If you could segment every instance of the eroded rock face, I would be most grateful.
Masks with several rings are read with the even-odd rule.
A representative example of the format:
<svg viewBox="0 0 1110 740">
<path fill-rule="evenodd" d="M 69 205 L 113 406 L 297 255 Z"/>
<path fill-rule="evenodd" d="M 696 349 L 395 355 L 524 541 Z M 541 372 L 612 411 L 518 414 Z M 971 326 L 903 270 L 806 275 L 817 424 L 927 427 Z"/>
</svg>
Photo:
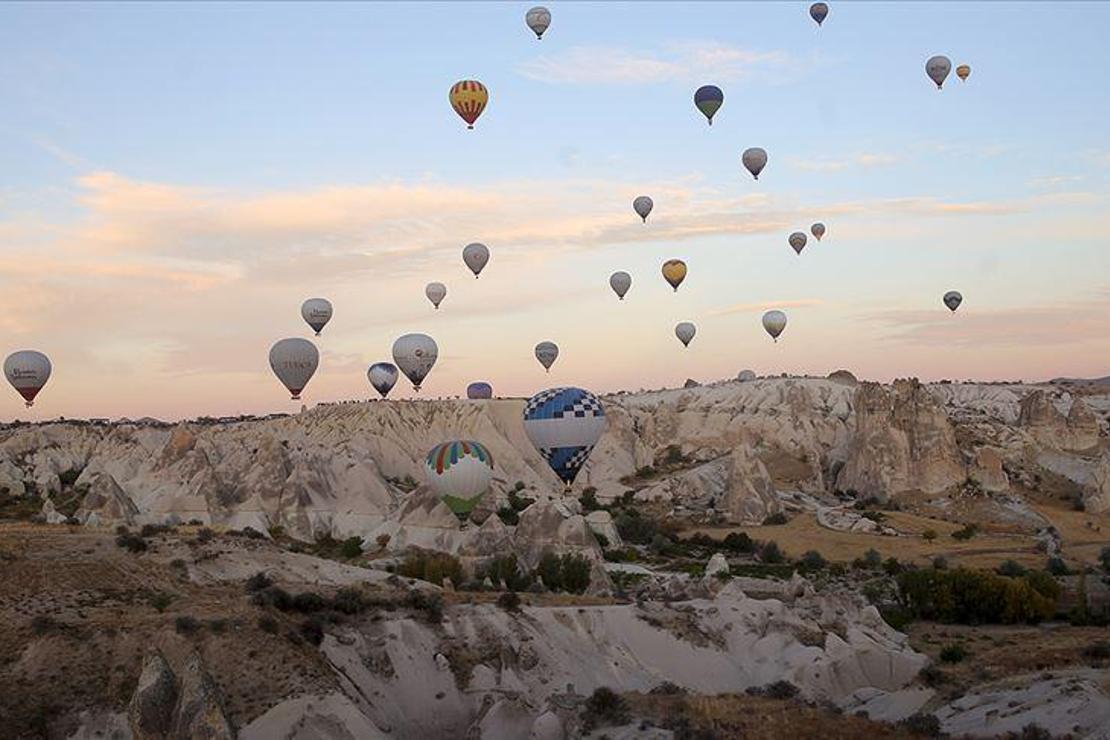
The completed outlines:
<svg viewBox="0 0 1110 740">
<path fill-rule="evenodd" d="M 529 569 L 535 568 L 546 552 L 561 553 L 579 553 L 597 562 L 601 557 L 600 548 L 584 517 L 577 514 L 572 514 L 564 507 L 553 501 L 545 501 L 532 504 L 522 512 L 513 539 L 515 549 L 523 565 Z"/>
<path fill-rule="evenodd" d="M 1094 513 L 1100 513 L 1110 510 L 1110 451 L 1104 450 L 1094 473 L 1094 485 L 1085 492 L 1084 501 L 1085 510 Z"/>
<path fill-rule="evenodd" d="M 84 497 L 79 509 L 75 513 L 75 518 L 83 524 L 106 526 L 134 525 L 139 512 L 138 508 L 108 473 L 96 473 L 91 478 L 88 491 Z"/>
<path fill-rule="evenodd" d="M 979 483 L 983 490 L 990 492 L 1000 492 L 1009 490 L 1009 479 L 1003 467 L 1003 458 L 1000 451 L 991 447 L 982 447 L 976 450 L 974 463 L 969 472 L 969 477 Z"/>
<path fill-rule="evenodd" d="M 737 447 L 729 457 L 729 470 L 728 485 L 723 502 L 718 504 L 717 509 L 724 512 L 730 521 L 741 524 L 758 524 L 772 514 L 780 512 L 782 508 L 767 470 L 762 462 L 742 447 Z"/>
<path fill-rule="evenodd" d="M 1068 451 L 1084 451 L 1095 447 L 1099 441 L 1099 422 L 1082 398 L 1077 397 L 1073 399 L 1067 417 L 1058 409 L 1046 391 L 1038 389 L 1028 394 L 1021 402 L 1018 423 L 1040 444 Z"/>
<path fill-rule="evenodd" d="M 195 738 L 203 740 L 234 740 L 235 733 L 224 712 L 218 687 L 205 670 L 198 655 L 194 654 L 187 660 L 182 672 L 179 698 L 172 730 L 172 737 Z"/>
<path fill-rule="evenodd" d="M 174 713 L 178 697 L 176 676 L 160 652 L 153 652 L 147 656 L 135 691 L 128 707 L 128 720 L 131 732 L 135 740 L 161 740 L 167 736 L 173 724 Z"/>
</svg>

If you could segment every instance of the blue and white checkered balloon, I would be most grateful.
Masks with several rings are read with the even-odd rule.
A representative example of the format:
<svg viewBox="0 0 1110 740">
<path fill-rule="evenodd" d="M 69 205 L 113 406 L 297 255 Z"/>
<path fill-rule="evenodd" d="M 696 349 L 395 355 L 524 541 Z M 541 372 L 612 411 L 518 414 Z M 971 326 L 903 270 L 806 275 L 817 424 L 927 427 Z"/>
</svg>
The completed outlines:
<svg viewBox="0 0 1110 740">
<path fill-rule="evenodd" d="M 559 478 L 569 487 L 573 482 L 605 428 L 604 410 L 599 399 L 590 392 L 577 388 L 553 388 L 538 393 L 527 402 L 524 413 L 524 426 L 526 434 Z"/>
</svg>

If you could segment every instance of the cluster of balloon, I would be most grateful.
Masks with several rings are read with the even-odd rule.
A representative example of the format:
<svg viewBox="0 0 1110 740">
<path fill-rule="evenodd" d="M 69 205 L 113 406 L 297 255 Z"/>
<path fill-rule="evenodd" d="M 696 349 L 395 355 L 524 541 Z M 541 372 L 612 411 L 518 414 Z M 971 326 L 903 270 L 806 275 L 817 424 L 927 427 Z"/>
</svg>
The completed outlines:
<svg viewBox="0 0 1110 740">
<path fill-rule="evenodd" d="M 712 125 L 713 117 L 723 104 L 723 92 L 719 87 L 712 85 L 707 85 L 699 88 L 695 91 L 694 98 L 695 105 L 698 109 L 706 118 L 709 125 Z"/>
<path fill-rule="evenodd" d="M 687 266 L 682 260 L 676 259 L 669 259 L 662 266 L 662 274 L 667 283 L 671 285 L 675 292 L 684 280 L 687 274 Z"/>
<path fill-rule="evenodd" d="M 290 393 L 292 400 L 299 400 L 301 393 L 317 369 L 319 362 L 319 353 L 314 343 L 302 338 L 285 338 L 275 343 L 270 349 L 269 360 L 272 370 Z"/>
<path fill-rule="evenodd" d="M 779 310 L 770 310 L 765 313 L 762 318 L 762 323 L 765 330 L 772 338 L 777 343 L 778 338 L 785 329 L 787 322 L 787 317 L 785 313 Z"/>
<path fill-rule="evenodd" d="M 747 169 L 754 179 L 758 180 L 760 174 L 767 164 L 768 156 L 764 149 L 757 147 L 753 147 L 745 150 L 742 154 L 741 159 L 743 166 Z"/>
<path fill-rule="evenodd" d="M 820 27 L 830 11 L 827 4 L 823 2 L 816 2 L 811 5 L 809 9 L 809 13 L 811 17 L 818 25 Z"/>
<path fill-rule="evenodd" d="M 453 85 L 449 94 L 449 100 L 452 107 L 455 111 L 467 124 L 467 129 L 473 129 L 476 121 L 486 107 L 489 99 L 488 91 L 483 84 L 475 80 L 462 80 Z"/>
<path fill-rule="evenodd" d="M 424 334 L 416 333 L 411 333 L 399 337 L 394 343 L 392 349 L 393 360 L 397 367 L 412 383 L 414 392 L 419 392 L 422 382 L 430 372 L 438 357 L 438 346 L 432 338 Z"/>
<path fill-rule="evenodd" d="M 333 308 L 331 303 L 327 299 L 321 298 L 310 298 L 303 303 L 301 309 L 301 313 L 304 320 L 314 331 L 318 337 L 322 330 L 332 317 L 333 313 Z"/>
<path fill-rule="evenodd" d="M 675 327 L 675 335 L 682 343 L 684 347 L 688 347 L 696 333 L 696 326 L 691 322 L 685 321 L 678 323 Z"/>
<path fill-rule="evenodd" d="M 633 210 L 641 217 L 643 222 L 646 223 L 646 220 L 653 208 L 653 200 L 647 196 L 638 196 L 633 201 Z"/>
<path fill-rule="evenodd" d="M 435 309 L 439 309 L 440 304 L 447 294 L 447 290 L 445 285 L 439 282 L 432 282 L 427 284 L 425 291 L 425 295 L 432 303 Z"/>
<path fill-rule="evenodd" d="M 466 391 L 468 399 L 475 400 L 483 400 L 492 398 L 493 390 L 491 384 L 481 381 L 470 383 L 467 387 Z"/>
<path fill-rule="evenodd" d="M 957 291 L 949 291 L 944 294 L 942 301 L 947 308 L 954 313 L 961 304 L 963 300 L 961 293 Z"/>
<path fill-rule="evenodd" d="M 464 263 L 473 273 L 477 279 L 479 275 L 490 259 L 490 253 L 488 248 L 484 244 L 475 242 L 465 246 L 462 254 Z"/>
<path fill-rule="evenodd" d="M 52 364 L 46 355 L 38 351 L 32 350 L 20 350 L 8 355 L 4 363 L 4 374 L 8 381 L 19 394 L 24 398 L 26 407 L 32 408 L 35 398 L 45 385 L 52 373 Z"/>
<path fill-rule="evenodd" d="M 528 10 L 525 15 L 525 20 L 528 27 L 536 34 L 537 40 L 541 40 L 544 32 L 547 30 L 551 22 L 551 14 L 547 8 L 541 6 L 537 6 Z"/>
<path fill-rule="evenodd" d="M 610 286 L 621 301 L 630 289 L 632 283 L 632 279 L 628 272 L 618 271 L 612 274 L 609 279 Z"/>
<path fill-rule="evenodd" d="M 534 350 L 534 354 L 536 358 L 548 373 L 559 355 L 559 348 L 555 343 L 548 341 L 542 341 L 535 346 Z"/>
<path fill-rule="evenodd" d="M 796 254 L 800 255 L 807 243 L 807 238 L 804 232 L 793 232 L 788 239 L 789 244 Z"/>
<path fill-rule="evenodd" d="M 435 494 L 460 518 L 466 517 L 488 490 L 492 479 L 494 462 L 492 455 L 482 444 L 471 440 L 455 440 L 438 444 L 429 451 L 425 459 L 425 471 L 429 485 Z"/>
<path fill-rule="evenodd" d="M 394 364 L 386 362 L 378 362 L 373 364 L 368 368 L 367 375 L 369 381 L 372 387 L 380 394 L 381 398 L 386 398 L 398 379 L 398 369 Z"/>
<path fill-rule="evenodd" d="M 565 486 L 568 491 L 605 429 L 605 414 L 600 400 L 588 391 L 571 386 L 544 390 L 530 398 L 526 404 L 523 416 L 526 435 Z"/>
</svg>

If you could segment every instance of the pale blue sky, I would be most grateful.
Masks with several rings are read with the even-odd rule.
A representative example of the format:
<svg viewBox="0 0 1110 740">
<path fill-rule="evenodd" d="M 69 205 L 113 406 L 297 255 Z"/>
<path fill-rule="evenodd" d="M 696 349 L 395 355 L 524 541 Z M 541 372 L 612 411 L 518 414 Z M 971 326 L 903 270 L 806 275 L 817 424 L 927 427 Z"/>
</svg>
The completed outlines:
<svg viewBox="0 0 1110 740">
<path fill-rule="evenodd" d="M 826 372 L 844 365 L 868 377 L 1007 377 L 1105 373 L 1110 363 L 1108 213 L 1110 52 L 1103 41 L 1110 5 L 1095 3 L 834 3 L 822 29 L 807 17 L 808 3 L 722 4 L 550 3 L 554 23 L 540 42 L 523 25 L 524 4 L 0 4 L 0 277 L 0 350 L 39 347 L 56 360 L 41 414 L 189 414 L 271 409 L 282 400 L 264 360 L 270 341 L 304 332 L 296 313 L 302 298 L 324 294 L 336 302 L 336 319 L 320 342 L 325 357 L 312 400 L 366 394 L 364 365 L 387 357 L 392 337 L 414 329 L 436 335 L 444 357 L 428 382 L 431 394 L 459 394 L 470 379 L 488 379 L 500 392 L 527 393 L 549 380 L 609 390 L 721 377 L 749 365 L 762 372 Z M 490 105 L 472 132 L 450 111 L 446 90 L 460 78 L 478 78 L 490 89 Z M 473 239 L 488 242 L 495 256 L 482 282 L 466 281 L 457 250 Z M 939 93 L 924 75 L 924 59 L 942 53 L 974 70 L 964 85 L 953 74 Z M 692 106 L 693 90 L 708 82 L 723 87 L 726 102 L 710 128 Z M 772 346 L 757 326 L 763 306 L 782 305 L 792 319 L 782 342 Z M 553 338 L 564 350 L 551 378 L 537 374 L 530 347 Z M 691 277 L 675 296 L 657 275 L 662 259 L 687 258 Z M 818 219 L 830 235 L 795 258 L 785 237 Z M 767 148 L 771 162 L 757 184 L 741 169 L 738 153 L 750 145 Z M 421 288 L 429 280 L 444 280 L 450 290 L 441 315 L 428 315 Z M 607 275 L 617 268 L 633 272 L 635 286 L 623 305 L 606 292 Z M 696 321 L 700 333 L 685 353 L 670 332 L 684 318 Z M 628 205 L 639 192 L 654 196 L 657 208 L 645 227 Z M 939 295 L 954 287 L 967 299 L 957 316 L 946 316 Z M 91 394 L 122 376 L 127 392 Z M 13 392 L 0 416 L 21 415 Z"/>
</svg>

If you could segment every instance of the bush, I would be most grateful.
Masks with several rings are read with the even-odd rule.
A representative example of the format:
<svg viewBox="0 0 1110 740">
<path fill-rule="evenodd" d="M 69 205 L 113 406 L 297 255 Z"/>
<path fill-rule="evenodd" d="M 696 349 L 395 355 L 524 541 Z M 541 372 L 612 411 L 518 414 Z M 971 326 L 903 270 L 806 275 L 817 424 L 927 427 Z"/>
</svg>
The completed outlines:
<svg viewBox="0 0 1110 740">
<path fill-rule="evenodd" d="M 895 576 L 903 570 L 903 566 L 898 559 L 894 557 L 891 557 L 883 562 L 883 569 L 888 575 Z"/>
<path fill-rule="evenodd" d="M 180 634 L 184 634 L 188 635 L 194 633 L 200 629 L 200 623 L 194 617 L 187 615 L 180 615 L 175 620 L 175 630 Z"/>
<path fill-rule="evenodd" d="M 512 591 L 508 591 L 500 595 L 497 601 L 498 606 L 503 609 L 510 612 L 515 612 L 519 611 L 521 600 L 518 594 Z"/>
<path fill-rule="evenodd" d="M 208 629 L 214 633 L 223 633 L 226 629 L 228 624 L 228 620 L 223 618 L 216 618 L 208 621 Z"/>
<path fill-rule="evenodd" d="M 340 554 L 343 558 L 350 559 L 356 558 L 362 555 L 362 537 L 353 536 L 343 541 L 340 547 Z"/>
<path fill-rule="evenodd" d="M 207 543 L 215 537 L 213 530 L 207 527 L 203 527 L 197 532 L 196 537 L 197 542 L 203 544 Z"/>
<path fill-rule="evenodd" d="M 978 526 L 972 523 L 969 523 L 959 530 L 953 532 L 951 536 L 955 539 L 961 541 L 971 540 L 978 532 Z"/>
<path fill-rule="evenodd" d="M 145 538 L 167 533 L 174 530 L 173 528 L 167 525 L 159 524 L 146 524 L 141 528 L 140 535 Z"/>
<path fill-rule="evenodd" d="M 254 605 L 262 607 L 271 606 L 282 611 L 287 611 L 293 609 L 293 597 L 288 592 L 281 588 L 276 586 L 270 586 L 257 592 L 252 596 L 251 601 Z"/>
<path fill-rule="evenodd" d="M 759 552 L 759 560 L 764 563 L 775 564 L 785 562 L 785 556 L 775 541 L 768 541 L 761 546 Z"/>
<path fill-rule="evenodd" d="M 598 687 L 585 702 L 585 708 L 589 719 L 595 723 L 599 721 L 614 724 L 622 723 L 626 720 L 627 708 L 625 700 L 618 694 L 608 687 Z"/>
<path fill-rule="evenodd" d="M 1050 731 L 1034 723 L 1032 723 L 1023 727 L 1019 733 L 1010 732 L 1005 736 L 1006 740 L 1052 740 L 1053 736 Z"/>
<path fill-rule="evenodd" d="M 943 556 L 939 555 L 933 558 L 932 563 L 933 568 L 939 570 L 946 570 L 948 567 L 948 560 Z"/>
<path fill-rule="evenodd" d="M 581 505 L 584 512 L 591 512 L 603 508 L 596 498 L 596 488 L 590 487 L 585 488 L 579 499 Z"/>
<path fill-rule="evenodd" d="M 946 663 L 957 663 L 961 662 L 968 657 L 968 652 L 962 645 L 956 644 L 945 645 L 939 653 L 940 661 Z"/>
<path fill-rule="evenodd" d="M 147 551 L 147 542 L 140 536 L 128 533 L 117 536 L 116 541 L 116 545 L 133 553 L 139 553 Z"/>
<path fill-rule="evenodd" d="M 303 592 L 295 595 L 292 599 L 292 609 L 304 613 L 310 613 L 322 610 L 327 606 L 327 601 L 320 595 L 314 592 Z"/>
<path fill-rule="evenodd" d="M 922 532 L 922 538 L 931 543 L 937 539 L 938 533 L 933 529 L 927 529 Z"/>
<path fill-rule="evenodd" d="M 81 469 L 69 469 L 59 474 L 59 479 L 61 484 L 66 487 L 71 486 L 76 482 L 82 471 Z"/>
<path fill-rule="evenodd" d="M 929 664 L 919 671 L 918 676 L 926 686 L 933 688 L 937 687 L 948 681 L 948 676 L 939 668 L 933 664 Z"/>
<path fill-rule="evenodd" d="M 321 619 L 317 617 L 309 617 L 302 622 L 299 629 L 301 637 L 310 644 L 317 646 L 321 644 L 324 634 L 323 623 Z"/>
<path fill-rule="evenodd" d="M 1052 577 L 1042 572 L 1032 572 L 1021 578 L 1009 578 L 987 571 L 976 571 L 960 568 L 953 570 L 913 570 L 899 574 L 898 583 L 903 603 L 913 614 L 914 618 L 959 624 L 1014 623 L 1035 623 L 1050 618 L 1055 614 L 1059 588 Z"/>
<path fill-rule="evenodd" d="M 867 568 L 878 568 L 882 563 L 882 557 L 880 553 L 872 547 L 866 551 L 862 559 Z"/>
<path fill-rule="evenodd" d="M 879 608 L 880 614 L 884 621 L 893 629 L 900 631 L 905 631 L 905 629 L 913 620 L 913 615 L 908 609 L 898 606 L 885 605 Z"/>
<path fill-rule="evenodd" d="M 520 569 L 517 558 L 515 554 L 510 554 L 495 559 L 477 574 L 479 582 L 487 576 L 495 586 L 503 583 L 505 588 L 510 591 L 520 591 L 527 590 L 533 579 Z"/>
<path fill-rule="evenodd" d="M 544 584 L 550 591 L 563 591 L 581 594 L 589 587 L 591 566 L 589 560 L 578 554 L 568 553 L 560 557 L 552 553 L 545 553 L 536 569 L 536 575 L 542 578 Z"/>
<path fill-rule="evenodd" d="M 1110 574 L 1110 546 L 1106 546 L 1101 549 L 1099 556 L 1100 565 L 1104 572 Z"/>
<path fill-rule="evenodd" d="M 273 583 L 270 577 L 264 572 L 260 571 L 249 578 L 244 585 L 247 592 L 252 593 L 269 588 Z"/>
<path fill-rule="evenodd" d="M 353 587 L 344 587 L 338 591 L 331 601 L 332 608 L 341 613 L 351 615 L 361 613 L 367 606 L 361 591 L 357 588 Z"/>
<path fill-rule="evenodd" d="M 443 598 L 437 593 L 427 594 L 417 589 L 410 591 L 406 598 L 406 603 L 410 608 L 422 612 L 426 620 L 431 623 L 436 624 L 441 623 L 443 618 Z"/>
<path fill-rule="evenodd" d="M 622 509 L 614 519 L 614 524 L 622 539 L 627 543 L 645 545 L 649 544 L 658 532 L 658 528 L 655 521 L 641 513 L 639 509 Z"/>
<path fill-rule="evenodd" d="M 928 714 L 923 712 L 919 712 L 899 721 L 898 726 L 905 729 L 913 734 L 929 737 L 941 737 L 941 725 L 939 719 L 933 714 Z"/>
<path fill-rule="evenodd" d="M 724 548 L 733 552 L 742 553 L 754 553 L 756 549 L 756 544 L 745 532 L 730 532 L 724 539 L 722 543 Z"/>
<path fill-rule="evenodd" d="M 260 630 L 272 634 L 276 634 L 279 627 L 277 620 L 268 614 L 263 614 L 258 619 L 258 626 Z"/>
<path fill-rule="evenodd" d="M 170 594 L 163 592 L 156 592 L 149 597 L 149 604 L 160 613 L 165 611 L 172 602 L 174 597 Z"/>
<path fill-rule="evenodd" d="M 456 558 L 448 554 L 417 550 L 409 553 L 398 569 L 398 573 L 404 577 L 421 579 L 441 587 L 444 578 L 448 578 L 456 588 L 463 582 L 463 573 L 460 561 Z"/>
<path fill-rule="evenodd" d="M 777 512 L 766 517 L 762 522 L 762 526 L 774 526 L 787 524 L 789 520 L 784 512 Z"/>
<path fill-rule="evenodd" d="M 1086 658 L 1097 661 L 1101 661 L 1110 659 L 1110 642 L 1102 641 L 1097 641 L 1089 645 L 1082 650 L 1081 654 Z"/>
<path fill-rule="evenodd" d="M 802 555 L 799 564 L 803 569 L 811 571 L 824 569 L 828 564 L 825 558 L 818 552 L 814 550 L 810 550 Z"/>
<path fill-rule="evenodd" d="M 1007 559 L 1000 564 L 996 570 L 999 575 L 1010 577 L 1019 577 L 1025 575 L 1027 569 L 1012 559 Z"/>
<path fill-rule="evenodd" d="M 39 636 L 43 635 L 56 629 L 61 625 L 52 617 L 48 615 L 36 615 L 31 622 L 31 628 L 34 635 Z"/>
<path fill-rule="evenodd" d="M 1053 576 L 1065 576 L 1070 574 L 1070 570 L 1064 560 L 1057 556 L 1049 558 L 1046 563 L 1046 571 Z"/>
<path fill-rule="evenodd" d="M 781 680 L 761 686 L 755 687 L 749 687 L 746 691 L 747 695 L 783 700 L 794 698 L 799 694 L 799 688 L 790 682 L 785 680 Z"/>
</svg>

